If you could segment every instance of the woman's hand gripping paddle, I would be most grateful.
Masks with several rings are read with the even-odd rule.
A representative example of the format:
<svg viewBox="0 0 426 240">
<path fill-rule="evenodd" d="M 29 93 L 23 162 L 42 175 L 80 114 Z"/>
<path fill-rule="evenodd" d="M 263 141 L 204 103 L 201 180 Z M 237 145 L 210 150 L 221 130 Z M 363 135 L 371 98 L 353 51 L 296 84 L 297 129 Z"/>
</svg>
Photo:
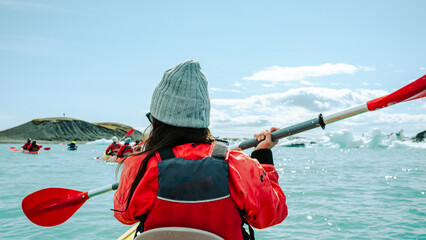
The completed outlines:
<svg viewBox="0 0 426 240">
<path fill-rule="evenodd" d="M 22 202 L 22 207 L 23 211 L 29 220 L 38 225 L 46 227 L 56 226 L 68 220 L 89 198 L 98 195 L 118 189 L 118 183 L 115 184 L 106 186 L 102 188 L 86 192 L 83 192 L 69 189 L 59 188 L 48 188 L 37 191 L 24 198 Z"/>
<path fill-rule="evenodd" d="M 118 141 L 120 141 L 125 138 L 132 134 L 135 130 L 133 128 L 129 130 L 124 137 L 123 137 Z M 97 157 L 95 157 L 95 159 L 99 159 L 102 155 L 101 155 Z"/>
</svg>

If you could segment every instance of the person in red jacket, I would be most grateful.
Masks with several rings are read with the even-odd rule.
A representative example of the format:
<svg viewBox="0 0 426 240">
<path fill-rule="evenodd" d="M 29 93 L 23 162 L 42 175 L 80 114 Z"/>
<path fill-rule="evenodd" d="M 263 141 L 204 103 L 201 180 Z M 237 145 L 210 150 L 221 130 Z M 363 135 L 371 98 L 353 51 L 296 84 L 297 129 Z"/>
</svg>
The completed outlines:
<svg viewBox="0 0 426 240">
<path fill-rule="evenodd" d="M 114 136 L 112 139 L 113 141 L 113 143 L 109 145 L 105 152 L 107 156 L 108 155 L 113 155 L 115 156 L 121 147 L 121 145 L 118 141 L 118 138 Z"/>
<path fill-rule="evenodd" d="M 132 147 L 134 148 L 138 146 L 140 142 L 140 140 L 136 140 L 134 145 Z"/>
<path fill-rule="evenodd" d="M 133 146 L 134 151 L 141 151 L 142 149 L 142 147 L 145 141 L 143 140 L 139 141 L 141 140 L 136 140 L 135 144 Z"/>
<path fill-rule="evenodd" d="M 197 61 L 189 60 L 167 71 L 153 93 L 150 111 L 147 116 L 151 123 L 151 130 L 142 152 L 133 153 L 120 164 L 124 164 L 118 188 L 114 196 L 114 215 L 117 220 L 125 224 L 133 224 L 140 221 L 139 232 L 165 227 L 184 227 L 207 231 L 223 238 L 232 240 L 253 239 L 254 231 L 247 232 L 242 226 L 247 223 L 256 228 L 266 228 L 280 223 L 288 216 L 286 198 L 278 182 L 279 177 L 275 168 L 271 149 L 278 143 L 271 140 L 271 133 L 278 128 L 273 128 L 255 135 L 258 144 L 250 156 L 243 152 L 229 149 L 225 142 L 215 139 L 208 130 L 210 115 L 210 101 L 207 88 L 207 81 Z"/>
<path fill-rule="evenodd" d="M 32 139 L 28 138 L 26 143 L 21 147 L 23 150 L 28 150 L 28 148 L 31 144 L 31 140 Z"/>
<path fill-rule="evenodd" d="M 129 154 L 134 152 L 133 148 L 134 147 L 130 146 L 130 140 L 131 142 L 130 138 L 126 138 L 128 139 L 125 139 L 125 144 L 121 146 L 118 152 L 117 153 L 117 157 L 127 157 Z"/>
<path fill-rule="evenodd" d="M 28 151 L 34 152 L 39 151 L 42 147 L 42 145 L 38 145 L 35 140 L 33 141 L 32 141 L 31 145 L 28 146 Z"/>
</svg>

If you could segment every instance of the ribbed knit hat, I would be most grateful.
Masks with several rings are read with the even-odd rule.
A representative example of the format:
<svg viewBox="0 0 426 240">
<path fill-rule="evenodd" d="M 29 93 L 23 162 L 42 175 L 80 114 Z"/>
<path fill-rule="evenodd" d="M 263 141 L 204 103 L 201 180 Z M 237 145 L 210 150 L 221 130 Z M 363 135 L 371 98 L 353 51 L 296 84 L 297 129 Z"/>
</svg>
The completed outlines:
<svg viewBox="0 0 426 240">
<path fill-rule="evenodd" d="M 174 126 L 196 128 L 206 128 L 209 126 L 210 102 L 208 91 L 208 83 L 206 77 L 202 72 L 199 62 L 194 60 L 188 60 L 165 72 L 161 81 L 157 86 L 154 91 L 151 102 L 150 111 L 153 117 L 162 122 Z"/>
</svg>

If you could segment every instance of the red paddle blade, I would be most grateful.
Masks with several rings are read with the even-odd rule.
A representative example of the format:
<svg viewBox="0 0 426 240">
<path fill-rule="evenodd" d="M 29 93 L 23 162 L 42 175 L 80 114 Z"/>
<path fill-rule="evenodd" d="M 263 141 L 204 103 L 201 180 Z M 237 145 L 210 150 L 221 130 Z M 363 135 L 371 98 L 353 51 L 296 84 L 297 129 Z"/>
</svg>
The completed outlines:
<svg viewBox="0 0 426 240">
<path fill-rule="evenodd" d="M 131 131 L 130 129 L 124 137 L 126 137 L 130 135 L 134 132 L 134 129 L 131 129 Z"/>
<path fill-rule="evenodd" d="M 9 147 L 9 149 L 15 149 L 15 147 Z"/>
<path fill-rule="evenodd" d="M 19 151 L 19 149 L 13 149 L 13 151 Z"/>
<path fill-rule="evenodd" d="M 59 225 L 69 219 L 84 203 L 88 198 L 88 192 L 81 192 L 79 191 L 61 188 L 47 188 L 34 192 L 23 199 L 22 206 L 23 211 L 29 220 L 34 223 L 41 226 L 48 227 Z"/>
<path fill-rule="evenodd" d="M 404 101 L 409 101 L 421 98 L 426 97 L 426 90 L 424 90 L 424 91 Z"/>
<path fill-rule="evenodd" d="M 382 108 L 387 107 L 400 102 L 408 101 L 421 98 L 426 96 L 426 74 L 420 78 L 414 81 L 400 89 L 392 93 L 385 96 L 374 99 L 367 102 L 367 106 L 369 111 L 373 111 Z"/>
<path fill-rule="evenodd" d="M 45 150 L 50 150 L 50 147 L 46 147 L 46 148 L 43 149 Z"/>
</svg>

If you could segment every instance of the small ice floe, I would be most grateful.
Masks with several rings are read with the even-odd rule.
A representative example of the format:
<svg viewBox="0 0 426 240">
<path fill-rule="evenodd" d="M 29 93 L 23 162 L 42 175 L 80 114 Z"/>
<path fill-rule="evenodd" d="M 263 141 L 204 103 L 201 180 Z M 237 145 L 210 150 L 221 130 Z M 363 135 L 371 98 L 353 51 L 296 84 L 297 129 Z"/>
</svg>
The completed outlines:
<svg viewBox="0 0 426 240">
<path fill-rule="evenodd" d="M 337 132 L 332 133 L 328 132 L 325 134 L 329 139 L 330 142 L 336 144 L 341 148 L 359 148 L 364 142 L 360 139 L 356 139 L 351 131 L 344 129 Z"/>
<path fill-rule="evenodd" d="M 397 179 L 397 177 L 395 176 L 385 176 L 385 179 Z"/>
<path fill-rule="evenodd" d="M 91 142 L 89 142 L 85 144 L 92 145 L 100 145 L 111 144 L 112 142 L 112 140 L 110 139 L 106 140 L 108 139 L 99 139 Z"/>
<path fill-rule="evenodd" d="M 426 142 L 420 142 L 400 141 L 394 141 L 396 142 L 391 142 L 393 143 L 389 145 L 389 149 L 407 149 L 411 148 L 418 149 L 426 149 Z"/>
<path fill-rule="evenodd" d="M 309 220 L 312 220 L 312 216 L 307 216 L 308 221 Z"/>
<path fill-rule="evenodd" d="M 401 131 L 397 133 L 386 134 L 382 132 L 382 130 L 378 128 L 375 128 L 370 131 L 366 133 L 361 136 L 356 136 L 349 130 L 345 129 L 335 132 L 326 132 L 325 137 L 321 140 L 317 141 L 316 146 L 320 147 L 343 148 L 359 148 L 382 149 L 380 148 L 389 149 L 397 149 L 422 148 L 422 149 L 426 148 L 426 142 L 417 142 L 409 141 L 409 138 L 403 136 Z"/>
<path fill-rule="evenodd" d="M 298 137 L 292 137 L 294 138 L 283 139 L 279 145 L 279 146 L 284 147 L 306 147 L 311 145 L 312 144 L 316 144 L 316 142 L 309 139 Z"/>
</svg>

